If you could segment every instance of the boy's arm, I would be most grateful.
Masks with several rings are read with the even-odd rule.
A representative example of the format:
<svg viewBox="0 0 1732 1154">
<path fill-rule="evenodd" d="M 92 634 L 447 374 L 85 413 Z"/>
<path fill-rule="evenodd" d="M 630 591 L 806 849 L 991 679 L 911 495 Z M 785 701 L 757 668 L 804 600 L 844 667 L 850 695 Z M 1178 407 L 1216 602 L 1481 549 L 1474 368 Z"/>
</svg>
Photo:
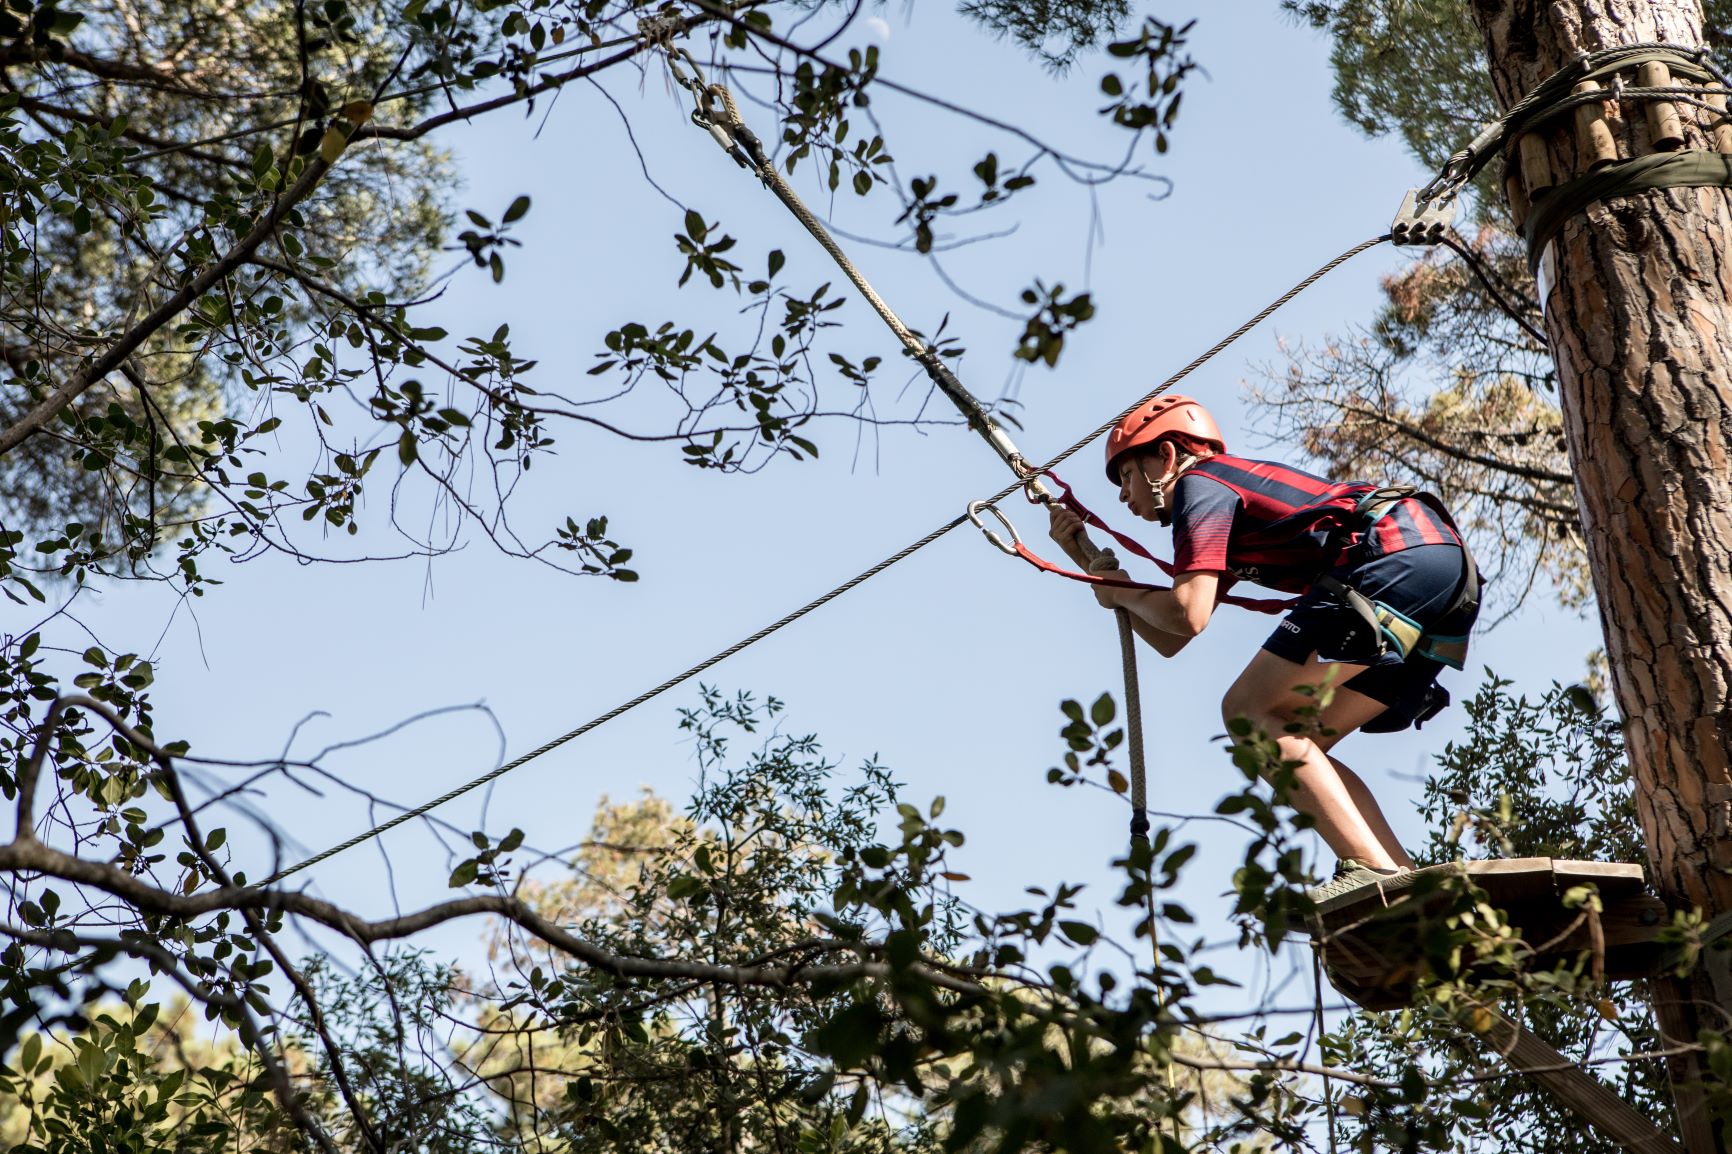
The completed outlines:
<svg viewBox="0 0 1732 1154">
<path fill-rule="evenodd" d="M 1129 611 L 1133 629 L 1141 638 L 1164 656 L 1173 656 L 1205 628 L 1212 616 L 1219 594 L 1221 573 L 1212 571 L 1193 571 L 1178 575 L 1170 591 L 1108 589 L 1103 587 L 1097 589 L 1097 596 L 1104 602 Z"/>
</svg>

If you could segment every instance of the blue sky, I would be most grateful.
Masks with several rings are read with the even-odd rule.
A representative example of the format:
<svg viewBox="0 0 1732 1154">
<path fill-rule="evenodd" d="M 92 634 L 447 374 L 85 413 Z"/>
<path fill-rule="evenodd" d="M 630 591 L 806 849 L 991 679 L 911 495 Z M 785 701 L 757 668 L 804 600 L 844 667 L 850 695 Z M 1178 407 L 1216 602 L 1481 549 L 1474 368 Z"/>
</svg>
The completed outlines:
<svg viewBox="0 0 1732 1154">
<path fill-rule="evenodd" d="M 116 589 L 82 602 L 84 616 L 111 644 L 156 652 L 158 730 L 212 756 L 269 757 L 291 738 L 302 755 L 434 708 L 484 703 L 491 712 L 453 711 L 328 761 L 334 772 L 401 803 L 418 803 L 610 708 L 888 554 L 1004 484 L 1002 465 L 978 440 L 958 429 L 888 430 L 856 451 L 851 429 L 825 428 L 818 462 L 780 462 L 760 475 L 728 478 L 682 466 L 675 447 L 632 445 L 569 428 L 517 495 L 516 520 L 541 529 L 566 515 L 608 514 L 644 578 L 634 585 L 574 579 L 498 555 L 481 539 L 435 562 L 305 568 L 274 556 L 215 574 L 226 581 L 188 617 L 159 588 Z M 1090 193 L 1042 167 L 1037 194 L 1010 206 L 1015 235 L 947 255 L 944 268 L 969 292 L 1011 307 L 1032 274 L 1094 292 L 1100 315 L 1073 340 L 1057 370 L 1031 369 L 1018 381 L 1025 453 L 1040 460 L 1117 411 L 1326 258 L 1385 228 L 1404 191 L 1427 176 L 1394 142 L 1365 140 L 1333 112 L 1325 42 L 1281 18 L 1272 0 L 1231 0 L 1201 12 L 1191 42 L 1197 60 L 1169 155 L 1141 159 L 1174 184 L 1163 200 L 1131 181 L 1096 190 L 1099 236 L 1090 251 Z M 912 800 L 947 797 L 946 822 L 965 830 L 963 897 L 991 909 L 1020 902 L 1024 885 L 1080 880 L 1111 911 L 1107 864 L 1123 845 L 1126 814 L 1110 797 L 1049 787 L 1044 773 L 1061 756 L 1059 700 L 1120 691 L 1114 626 L 1084 589 L 1037 573 L 963 530 L 705 676 L 708 683 L 783 697 L 788 729 L 817 733 L 844 768 L 874 754 L 900 774 Z M 729 325 L 732 302 L 675 290 L 679 211 L 645 183 L 615 110 L 592 88 L 577 85 L 529 118 L 496 115 L 446 135 L 466 185 L 457 203 L 495 215 L 519 193 L 534 198 L 504 284 L 461 273 L 423 322 L 483 335 L 505 321 L 547 388 L 599 389 L 585 374 L 610 327 L 703 312 Z M 889 6 L 838 45 L 880 43 L 885 75 L 1019 124 L 1084 156 L 1116 156 L 1123 135 L 1097 118 L 1099 59 L 1057 79 L 940 6 Z M 688 794 L 696 768 L 673 723 L 696 684 L 662 698 L 442 811 L 462 828 L 525 829 L 530 844 L 551 848 L 581 840 L 600 795 Z M 748 267 L 779 246 L 794 284 L 841 279 L 784 210 L 685 120 L 685 106 L 657 71 L 607 76 L 657 183 L 739 236 Z M 1270 629 L 1270 618 L 1227 611 L 1175 662 L 1144 650 L 1143 682 L 1154 806 L 1205 814 L 1238 780 L 1217 744 L 1219 695 Z M 1379 279 L 1407 258 L 1383 247 L 1341 270 L 1187 382 L 1236 438 L 1246 426 L 1242 382 L 1278 357 L 1278 341 L 1322 341 L 1375 308 Z M 853 244 L 858 263 L 909 323 L 930 330 L 944 314 L 970 351 L 959 370 L 977 393 L 993 397 L 1013 383 L 1016 323 L 963 303 L 920 258 Z M 325 896 L 374 916 L 446 897 L 447 852 L 418 825 L 389 835 L 390 875 L 377 848 L 356 849 L 302 877 Z M 1472 659 L 1530 688 L 1579 677 L 1596 625 L 1536 599 L 1517 619 L 1477 639 Z M 875 102 L 904 177 L 937 170 L 959 184 L 986 147 L 1008 160 L 1021 149 L 987 131 L 884 92 Z M 1461 723 L 1456 709 L 1419 734 L 1351 737 L 1337 752 L 1366 776 L 1409 841 L 1420 840 L 1416 779 Z M 280 782 L 255 803 L 310 853 L 365 827 L 377 814 L 329 787 L 322 799 Z M 1186 831 L 1204 844 L 1182 890 L 1210 941 L 1231 937 L 1221 896 L 1240 851 L 1238 836 L 1204 822 Z M 798 187 L 848 231 L 893 237 L 890 202 L 826 201 L 803 169 Z M 895 343 L 861 301 L 849 299 L 842 349 L 893 360 Z M 1085 501 L 1116 510 L 1091 447 L 1067 471 Z M 480 925 L 443 931 L 438 948 L 473 955 Z M 648 396 L 625 409 L 627 423 L 650 428 L 665 412 Z M 1044 544 L 1040 515 L 1015 508 L 1026 535 Z M 254 877 L 267 871 L 263 841 L 248 839 Z M 747 103 L 747 118 L 773 138 L 768 112 Z M 1472 672 L 1450 682 L 1459 700 L 1478 680 Z M 901 382 L 887 373 L 878 386 L 892 404 Z M 1163 5 L 1154 14 L 1179 21 L 1197 13 Z M 1272 972 L 1308 963 L 1289 950 Z"/>
</svg>

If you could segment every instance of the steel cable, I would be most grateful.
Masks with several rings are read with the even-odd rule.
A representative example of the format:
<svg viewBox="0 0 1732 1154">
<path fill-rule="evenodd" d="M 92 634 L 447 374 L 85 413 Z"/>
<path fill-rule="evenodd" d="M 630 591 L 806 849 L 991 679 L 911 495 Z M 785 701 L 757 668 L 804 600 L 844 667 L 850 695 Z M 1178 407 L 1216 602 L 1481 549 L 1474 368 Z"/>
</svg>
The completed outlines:
<svg viewBox="0 0 1732 1154">
<path fill-rule="evenodd" d="M 967 521 L 966 516 L 959 516 L 790 613 L 607 712 L 474 779 L 339 844 L 276 872 L 259 885 L 270 886 L 293 874 L 342 853 L 429 812 L 540 757 L 611 720 L 647 702 L 805 616 L 932 543 Z"/>
<path fill-rule="evenodd" d="M 526 753 L 343 842 L 275 872 L 258 885 L 269 886 L 371 840 L 499 778 L 651 700 L 809 614 L 922 549 L 967 521 L 967 516 L 959 516 L 790 613 L 633 698 Z M 1028 474 L 992 496 L 985 504 L 996 505 L 1096 440 L 1139 406 L 1168 391 L 1341 264 L 1391 238 L 1386 233 L 1357 244 L 1319 267 L 1126 409 L 1092 431 L 1035 470 L 1011 461 Z M 778 196 L 834 259 L 904 345 L 931 370 L 935 358 L 887 306 L 767 159 L 748 165 Z M 1127 615 L 1118 611 L 1122 655 L 1126 664 L 1127 713 L 1137 720 L 1128 724 L 1132 765 L 1133 835 L 1146 838 L 1146 790 L 1134 656 L 1134 639 Z M 731 98 L 721 86 L 704 86 L 699 90 L 723 102 L 736 133 L 742 127 Z M 756 145 L 748 130 L 740 135 Z"/>
</svg>

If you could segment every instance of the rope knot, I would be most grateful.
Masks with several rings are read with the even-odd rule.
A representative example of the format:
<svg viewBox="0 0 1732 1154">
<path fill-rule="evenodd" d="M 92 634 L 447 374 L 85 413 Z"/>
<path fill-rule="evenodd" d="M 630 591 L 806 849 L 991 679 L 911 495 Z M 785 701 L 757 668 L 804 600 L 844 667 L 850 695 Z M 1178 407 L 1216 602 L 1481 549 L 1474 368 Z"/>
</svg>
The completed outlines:
<svg viewBox="0 0 1732 1154">
<path fill-rule="evenodd" d="M 1093 574 L 1109 573 L 1120 569 L 1121 565 L 1114 552 L 1109 548 L 1103 550 L 1089 562 L 1088 571 Z"/>
</svg>

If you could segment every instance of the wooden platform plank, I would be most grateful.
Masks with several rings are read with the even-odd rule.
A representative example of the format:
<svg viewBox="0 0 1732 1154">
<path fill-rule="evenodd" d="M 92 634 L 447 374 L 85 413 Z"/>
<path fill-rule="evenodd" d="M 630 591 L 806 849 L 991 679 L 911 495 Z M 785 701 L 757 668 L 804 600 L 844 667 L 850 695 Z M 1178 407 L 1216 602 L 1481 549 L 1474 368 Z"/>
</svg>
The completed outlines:
<svg viewBox="0 0 1732 1154">
<path fill-rule="evenodd" d="M 1629 1105 L 1610 1088 L 1544 1042 L 1500 1014 L 1494 1014 L 1492 1027 L 1485 1037 L 1509 1063 L 1538 1082 L 1587 1123 L 1635 1154 L 1683 1154 L 1682 1148 L 1655 1127 L 1648 1117 Z"/>
<path fill-rule="evenodd" d="M 1558 897 L 1578 885 L 1593 884 L 1604 898 L 1638 894 L 1644 886 L 1644 872 L 1639 865 L 1537 858 L 1452 862 L 1426 867 L 1395 881 L 1392 886 L 1372 885 L 1327 900 L 1319 906 L 1319 914 L 1332 915 L 1364 906 L 1367 911 L 1390 904 L 1412 885 L 1438 881 L 1449 876 L 1466 876 L 1486 892 L 1494 905 Z"/>
<path fill-rule="evenodd" d="M 1656 940 L 1666 912 L 1662 902 L 1642 892 L 1645 877 L 1639 865 L 1530 858 L 1448 863 L 1415 872 L 1395 887 L 1367 886 L 1321 904 L 1318 918 L 1308 928 L 1338 991 L 1371 1010 L 1395 1009 L 1409 1004 L 1413 984 L 1427 971 L 1422 944 L 1429 918 L 1441 914 L 1448 904 L 1449 878 L 1468 876 L 1532 948 L 1541 951 L 1534 961 L 1541 967 L 1574 958 L 1593 946 L 1593 936 L 1579 909 L 1565 909 L 1561 897 L 1574 887 L 1590 883 L 1600 892 L 1604 976 L 1615 981 L 1651 976 L 1662 957 Z"/>
</svg>

